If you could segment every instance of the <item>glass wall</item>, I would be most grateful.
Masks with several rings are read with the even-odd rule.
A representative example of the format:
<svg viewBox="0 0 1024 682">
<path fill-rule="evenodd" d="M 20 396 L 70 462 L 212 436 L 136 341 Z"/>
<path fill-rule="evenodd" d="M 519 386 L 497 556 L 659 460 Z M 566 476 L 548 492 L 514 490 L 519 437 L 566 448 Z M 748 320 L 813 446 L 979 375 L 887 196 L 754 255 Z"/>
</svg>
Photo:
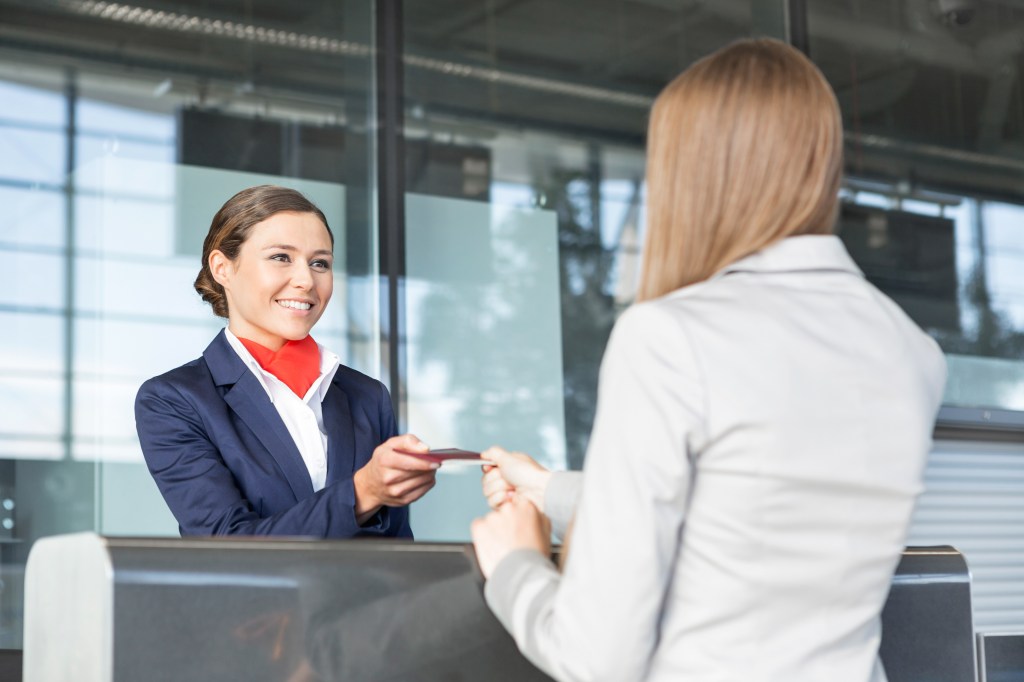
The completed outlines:
<svg viewBox="0 0 1024 682">
<path fill-rule="evenodd" d="M 786 34 L 785 7 L 806 6 L 806 35 L 790 36 L 808 49 L 837 92 L 846 127 L 846 170 L 839 234 L 869 279 L 895 299 L 946 351 L 951 373 L 940 423 L 953 427 L 1024 426 L 1024 285 L 1019 275 L 1024 197 L 1024 86 L 1019 28 L 1024 18 L 1020 6 L 1008 2 L 838 1 L 792 3 L 752 0 L 707 3 L 657 2 L 453 2 L 405 3 L 406 186 L 409 193 L 483 204 L 494 212 L 513 207 L 556 220 L 558 288 L 547 293 L 560 304 L 561 377 L 461 372 L 467 355 L 423 355 L 424 339 L 409 329 L 409 427 L 432 435 L 437 411 L 457 420 L 460 408 L 429 397 L 439 384 L 499 407 L 491 413 L 474 413 L 474 420 L 497 421 L 489 431 L 454 432 L 462 447 L 485 447 L 495 441 L 531 453 L 553 466 L 581 467 L 594 412 L 598 366 L 614 319 L 633 298 L 643 233 L 644 133 L 647 111 L 662 86 L 693 61 L 739 37 Z M 1024 579 L 1024 448 L 1007 444 L 992 458 L 988 443 L 939 441 L 910 541 L 963 546 L 975 573 L 979 628 L 1024 626 L 1024 604 L 1011 585 Z M 530 330 L 535 320 L 530 308 L 517 312 L 516 301 L 480 297 L 462 303 L 475 313 L 445 319 L 444 334 L 489 342 L 496 314 L 507 329 Z M 449 523 L 428 532 L 465 540 L 468 519 L 483 509 L 474 475 L 456 472 L 441 477 Z M 565 443 L 540 437 L 543 422 L 522 422 L 522 405 L 562 381 Z M 499 252 L 488 237 L 488 221 L 477 219 L 478 230 L 462 240 L 453 268 L 496 269 L 515 262 L 515 254 Z M 411 287 L 426 290 L 459 286 L 413 264 L 436 258 L 446 245 L 424 245 L 410 216 L 407 249 Z M 529 351 L 545 349 L 544 340 L 518 339 L 519 368 L 530 368 Z M 410 297 L 408 316 L 430 316 L 430 306 Z M 497 280 L 492 272 L 462 282 L 466 291 Z M 419 502 L 421 517 L 433 518 L 435 500 Z M 491 416 L 511 406 L 521 410 L 514 420 Z M 417 406 L 417 395 L 434 410 L 428 419 Z"/>
<path fill-rule="evenodd" d="M 202 241 L 215 210 L 238 189 L 267 182 L 298 187 L 324 209 L 336 237 L 335 299 L 317 328 L 317 340 L 339 353 L 346 365 L 379 375 L 379 307 L 375 212 L 373 4 L 365 2 L 162 3 L 159 7 L 65 0 L 58 2 L 0 2 L 0 192 L 5 210 L 0 222 L 0 251 L 7 263 L 0 280 L 0 434 L 0 647 L 20 647 L 22 571 L 31 542 L 42 536 L 88 529 L 108 534 L 177 535 L 177 527 L 146 470 L 136 438 L 132 403 L 140 382 L 199 356 L 223 324 L 193 291 Z"/>
<path fill-rule="evenodd" d="M 909 542 L 922 545 L 953 544 L 964 552 L 972 571 L 975 626 L 979 631 L 1019 631 L 1024 625 L 1024 598 L 1019 587 L 1024 578 L 1024 460 L 1019 428 L 1024 424 L 1024 288 L 1021 248 L 1024 243 L 1024 57 L 1019 36 L 1024 10 L 1019 4 L 994 1 L 906 2 L 809 3 L 810 52 L 837 91 L 846 129 L 847 198 L 840 234 L 867 275 L 936 338 L 947 355 L 949 378 L 940 418 L 940 436 L 953 435 L 955 440 L 939 439 L 929 462 L 925 492 L 916 511 Z M 973 438 L 995 438 L 1004 443 L 963 440 L 963 427 L 973 430 Z"/>
<path fill-rule="evenodd" d="M 447 406 L 433 397 L 440 373 L 446 394 L 460 393 L 479 403 L 472 430 L 455 433 L 464 440 L 442 444 L 481 449 L 495 443 L 528 452 L 553 468 L 581 468 L 594 414 L 599 363 L 616 315 L 634 299 L 643 221 L 644 134 L 647 111 L 663 85 L 691 62 L 730 41 L 752 33 L 750 3 L 742 3 L 578 2 L 467 3 L 452 1 L 404 4 L 406 155 L 408 287 L 433 294 L 406 302 L 410 326 L 407 352 L 410 429 L 433 441 L 436 425 L 424 414 L 423 404 L 455 421 L 464 418 L 459 406 Z M 423 354 L 430 337 L 413 329 L 413 318 L 431 318 L 429 305 L 459 288 L 450 278 L 434 277 L 426 264 L 442 256 L 446 243 L 423 244 L 412 203 L 429 200 L 463 206 L 482 215 L 518 214 L 550 231 L 550 257 L 527 257 L 527 242 L 519 237 L 502 246 L 487 219 L 469 220 L 451 267 L 482 272 L 479 279 L 462 279 L 462 286 L 473 290 L 485 283 L 507 294 L 460 301 L 461 315 L 442 331 L 441 346 L 456 337 L 485 348 L 472 356 L 448 345 L 443 356 Z M 414 507 L 421 521 L 444 517 L 443 523 L 426 527 L 430 538 L 466 539 L 470 519 L 484 511 L 477 472 L 442 470 L 437 490 Z M 524 296 L 518 285 L 524 278 L 545 288 L 541 295 Z M 557 331 L 559 337 L 533 333 L 540 327 Z"/>
<path fill-rule="evenodd" d="M 1019 259 L 1020 221 L 1024 214 L 1024 93 L 1021 69 L 1024 64 L 1017 28 L 1024 19 L 1024 7 L 1002 2 L 906 2 L 892 3 L 809 3 L 810 51 L 836 89 L 844 114 L 850 204 L 870 204 L 873 209 L 850 211 L 846 217 L 848 244 L 855 244 L 866 273 L 936 337 L 948 355 L 950 371 L 944 418 L 1017 425 L 1021 424 L 1024 335 Z"/>
<path fill-rule="evenodd" d="M 594 413 L 599 362 L 616 316 L 633 301 L 644 233 L 644 133 L 648 108 L 663 85 L 689 64 L 737 37 L 786 34 L 785 6 L 807 6 L 808 51 L 838 92 L 847 133 L 841 236 L 867 275 L 942 343 L 951 368 L 943 425 L 1024 427 L 1024 285 L 1020 281 L 1024 200 L 1024 93 L 1019 32 L 1024 10 L 1007 0 L 871 0 L 674 2 L 669 0 L 441 0 L 401 3 L 405 168 L 377 168 L 374 3 L 367 0 L 118 3 L 83 0 L 0 0 L 0 249 L 9 264 L 0 274 L 0 504 L 0 647 L 20 645 L 21 569 L 34 538 L 86 528 L 112 534 L 175 534 L 176 528 L 141 461 L 130 406 L 140 381 L 199 355 L 221 325 L 191 290 L 201 238 L 216 207 L 236 189 L 267 180 L 297 186 L 322 204 L 338 239 L 336 300 L 315 333 L 351 367 L 381 377 L 381 298 L 376 211 L 378 171 L 404 173 L 405 241 L 400 384 L 406 427 L 437 447 L 485 448 L 493 442 L 529 452 L 553 468 L 581 468 Z M 980 624 L 1024 628 L 1024 602 L 1009 593 L 1024 577 L 1024 450 L 1011 437 L 998 447 L 978 441 L 939 442 L 911 540 L 964 546 L 985 600 Z M 477 471 L 444 469 L 436 489 L 414 507 L 413 525 L 420 539 L 467 539 L 469 520 L 483 511 Z"/>
</svg>

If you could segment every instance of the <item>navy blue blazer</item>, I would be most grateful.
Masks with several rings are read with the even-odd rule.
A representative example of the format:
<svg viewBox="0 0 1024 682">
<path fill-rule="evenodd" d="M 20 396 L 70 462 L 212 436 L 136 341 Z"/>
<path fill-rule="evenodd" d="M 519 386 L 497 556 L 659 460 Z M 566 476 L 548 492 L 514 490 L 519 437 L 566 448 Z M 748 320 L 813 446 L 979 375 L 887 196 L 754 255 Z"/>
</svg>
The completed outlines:
<svg viewBox="0 0 1024 682">
<path fill-rule="evenodd" d="M 411 538 L 407 507 L 383 508 L 361 527 L 355 520 L 353 474 L 370 460 L 374 449 L 397 432 L 388 390 L 379 381 L 340 365 L 321 405 L 328 441 L 326 487 L 314 493 L 311 478 L 293 439 L 256 376 L 246 366 L 221 332 L 205 350 L 202 357 L 142 384 L 135 403 L 136 425 L 145 460 L 183 535 L 279 535 L 342 538 L 371 535 Z"/>
</svg>

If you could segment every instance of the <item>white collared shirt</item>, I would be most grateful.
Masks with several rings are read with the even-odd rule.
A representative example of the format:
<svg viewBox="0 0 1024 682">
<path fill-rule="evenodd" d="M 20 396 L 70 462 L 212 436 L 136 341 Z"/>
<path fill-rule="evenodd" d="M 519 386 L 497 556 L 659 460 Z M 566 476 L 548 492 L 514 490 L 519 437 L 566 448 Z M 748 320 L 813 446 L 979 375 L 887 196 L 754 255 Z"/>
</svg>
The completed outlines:
<svg viewBox="0 0 1024 682">
<path fill-rule="evenodd" d="M 283 382 L 271 373 L 265 371 L 237 337 L 225 327 L 225 335 L 230 345 L 260 382 L 285 425 L 302 457 L 311 478 L 314 492 L 325 488 L 327 473 L 327 447 L 328 441 L 323 419 L 322 403 L 340 363 L 339 356 L 318 344 L 320 355 L 320 374 L 301 399 Z"/>
</svg>

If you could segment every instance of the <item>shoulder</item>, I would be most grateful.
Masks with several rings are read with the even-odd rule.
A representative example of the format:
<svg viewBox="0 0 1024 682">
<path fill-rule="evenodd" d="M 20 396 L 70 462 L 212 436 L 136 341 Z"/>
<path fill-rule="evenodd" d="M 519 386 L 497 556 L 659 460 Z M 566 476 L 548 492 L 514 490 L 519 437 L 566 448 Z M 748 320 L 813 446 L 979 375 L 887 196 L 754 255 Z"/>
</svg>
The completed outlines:
<svg viewBox="0 0 1024 682">
<path fill-rule="evenodd" d="M 331 384 L 343 390 L 350 398 L 358 400 L 363 399 L 379 402 L 388 394 L 384 384 L 380 381 L 340 363 Z"/>
<path fill-rule="evenodd" d="M 622 313 L 614 326 L 609 346 L 613 348 L 624 348 L 628 350 L 647 349 L 656 352 L 659 348 L 674 347 L 687 342 L 685 330 L 688 320 L 693 316 L 690 309 L 692 302 L 689 298 L 671 294 L 660 298 L 635 304 Z"/>
<path fill-rule="evenodd" d="M 626 372 L 636 380 L 659 383 L 666 381 L 684 382 L 691 386 L 701 383 L 699 353 L 692 338 L 693 329 L 700 317 L 692 308 L 690 298 L 670 295 L 632 305 L 618 319 L 613 329 L 602 365 L 603 371 Z"/>
<path fill-rule="evenodd" d="M 208 366 L 203 358 L 198 358 L 183 365 L 145 381 L 138 390 L 136 401 L 140 401 L 149 396 L 162 396 L 188 395 L 214 389 L 213 380 Z"/>
<path fill-rule="evenodd" d="M 187 385 L 198 381 L 210 381 L 210 370 L 203 358 L 197 358 L 187 363 L 148 380 L 143 385 Z"/>
</svg>

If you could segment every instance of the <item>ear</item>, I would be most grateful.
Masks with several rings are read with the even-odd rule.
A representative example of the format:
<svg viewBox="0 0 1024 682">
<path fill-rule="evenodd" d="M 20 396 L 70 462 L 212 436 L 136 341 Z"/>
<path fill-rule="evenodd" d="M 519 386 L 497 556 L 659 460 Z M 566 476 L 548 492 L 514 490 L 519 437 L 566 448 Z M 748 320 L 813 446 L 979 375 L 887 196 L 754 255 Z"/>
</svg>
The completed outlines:
<svg viewBox="0 0 1024 682">
<path fill-rule="evenodd" d="M 230 280 L 230 275 L 233 270 L 233 263 L 228 257 L 219 250 L 215 250 L 210 253 L 208 261 L 209 267 L 214 280 L 227 290 Z"/>
</svg>

